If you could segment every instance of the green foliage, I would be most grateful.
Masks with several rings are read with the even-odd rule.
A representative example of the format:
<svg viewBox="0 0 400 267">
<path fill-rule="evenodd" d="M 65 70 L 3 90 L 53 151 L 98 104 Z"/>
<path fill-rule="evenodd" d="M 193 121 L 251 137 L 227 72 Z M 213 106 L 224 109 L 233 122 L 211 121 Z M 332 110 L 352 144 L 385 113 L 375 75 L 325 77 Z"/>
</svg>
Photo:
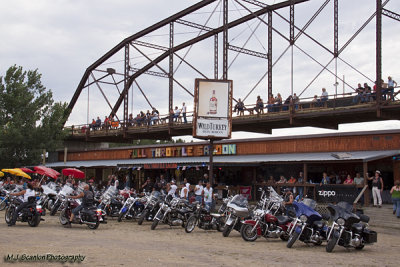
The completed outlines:
<svg viewBox="0 0 400 267">
<path fill-rule="evenodd" d="M 0 168 L 6 167 L 9 168 L 27 165 L 35 165 L 39 164 L 43 149 L 50 150 L 54 150 L 60 143 L 64 137 L 63 126 L 65 119 L 65 111 L 67 107 L 67 103 L 54 103 L 51 90 L 46 89 L 41 82 L 41 75 L 37 70 L 31 71 L 25 71 L 21 68 L 14 65 L 8 69 L 4 77 L 0 75 Z"/>
</svg>

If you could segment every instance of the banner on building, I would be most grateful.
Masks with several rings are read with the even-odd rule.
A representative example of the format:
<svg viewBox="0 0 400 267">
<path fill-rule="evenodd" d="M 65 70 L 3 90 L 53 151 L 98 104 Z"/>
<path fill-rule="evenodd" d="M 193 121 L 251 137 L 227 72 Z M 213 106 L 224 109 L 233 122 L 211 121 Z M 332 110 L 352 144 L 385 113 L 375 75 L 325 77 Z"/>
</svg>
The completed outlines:
<svg viewBox="0 0 400 267">
<path fill-rule="evenodd" d="M 349 185 L 316 185 L 316 198 L 317 202 L 324 203 L 337 203 L 343 201 L 350 203 L 353 203 L 356 198 L 358 195 L 358 191 L 356 187 L 357 186 Z"/>
<path fill-rule="evenodd" d="M 232 80 L 215 80 L 195 79 L 195 95 L 193 129 L 193 136 L 197 138 L 208 139 L 218 139 L 229 138 L 231 137 L 232 121 Z"/>
</svg>

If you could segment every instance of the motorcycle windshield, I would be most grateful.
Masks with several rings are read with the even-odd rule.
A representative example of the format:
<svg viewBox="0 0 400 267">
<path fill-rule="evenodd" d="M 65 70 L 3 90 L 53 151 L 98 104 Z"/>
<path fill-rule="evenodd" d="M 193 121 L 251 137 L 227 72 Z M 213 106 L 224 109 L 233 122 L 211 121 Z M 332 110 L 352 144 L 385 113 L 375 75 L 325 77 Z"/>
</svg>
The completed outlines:
<svg viewBox="0 0 400 267">
<path fill-rule="evenodd" d="M 119 193 L 118 192 L 118 191 L 116 187 L 112 186 L 111 186 L 109 187 L 108 187 L 106 191 L 103 193 L 103 197 L 111 198 Z"/>
<path fill-rule="evenodd" d="M 46 195 L 52 194 L 56 195 L 57 193 L 56 191 L 51 188 L 47 185 L 42 185 L 43 193 Z"/>
<path fill-rule="evenodd" d="M 231 204 L 234 204 L 240 207 L 246 208 L 248 206 L 248 202 L 247 198 L 241 195 L 237 195 L 233 197 L 231 201 Z"/>
<path fill-rule="evenodd" d="M 296 217 L 300 217 L 302 215 L 308 216 L 309 220 L 314 221 L 321 220 L 322 218 L 322 217 L 318 212 L 311 208 L 307 205 L 301 202 L 293 202 L 292 206 L 293 205 L 296 211 Z"/>
<path fill-rule="evenodd" d="M 305 198 L 300 202 L 302 203 L 309 207 L 310 207 L 310 208 L 315 210 L 317 203 L 315 200 L 309 198 Z"/>
<path fill-rule="evenodd" d="M 51 189 L 55 191 L 57 191 L 57 189 L 58 185 L 54 182 L 48 182 L 46 186 Z"/>
<path fill-rule="evenodd" d="M 60 194 L 65 196 L 70 195 L 74 192 L 74 189 L 68 185 L 66 185 L 68 184 L 64 185 L 60 192 Z"/>
<path fill-rule="evenodd" d="M 360 217 L 350 211 L 350 207 L 347 205 L 341 204 L 339 203 L 336 205 L 329 204 L 327 208 L 328 210 L 331 214 L 332 215 L 332 219 L 335 221 L 339 218 L 343 218 L 345 221 L 350 223 L 351 224 L 356 223 L 360 221 Z"/>
</svg>

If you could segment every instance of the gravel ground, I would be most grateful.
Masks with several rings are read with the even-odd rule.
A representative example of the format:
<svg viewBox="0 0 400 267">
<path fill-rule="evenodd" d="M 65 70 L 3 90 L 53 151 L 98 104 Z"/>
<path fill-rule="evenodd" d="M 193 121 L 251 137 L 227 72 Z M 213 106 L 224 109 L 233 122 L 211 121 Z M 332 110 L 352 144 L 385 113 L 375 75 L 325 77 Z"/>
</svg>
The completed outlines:
<svg viewBox="0 0 400 267">
<path fill-rule="evenodd" d="M 18 262 L 10 263 L 0 258 L 0 266 L 30 266 L 34 265 L 49 266 L 184 266 L 244 266 L 280 266 L 284 265 L 305 266 L 398 266 L 398 254 L 400 250 L 400 232 L 386 229 L 375 229 L 378 233 L 378 242 L 371 246 L 367 246 L 361 251 L 336 247 L 333 253 L 329 254 L 325 252 L 325 247 L 308 246 L 300 242 L 296 242 L 291 250 L 286 248 L 286 243 L 278 239 L 268 239 L 260 238 L 254 242 L 245 242 L 238 232 L 233 231 L 228 238 L 224 238 L 220 232 L 214 231 L 206 231 L 196 228 L 191 234 L 187 234 L 181 227 L 171 227 L 160 224 L 155 231 L 150 231 L 150 222 L 144 222 L 142 226 L 133 221 L 124 221 L 119 223 L 114 219 L 109 219 L 108 225 L 103 224 L 96 230 L 90 230 L 86 225 L 72 225 L 72 228 L 65 228 L 59 223 L 57 215 L 53 217 L 46 215 L 38 227 L 32 228 L 26 223 L 17 222 L 16 226 L 8 227 L 4 220 L 4 210 L 0 214 L 0 251 L 3 257 L 10 255 L 44 255 L 48 254 L 57 255 L 84 255 L 85 259 L 80 263 L 60 263 L 44 261 L 38 262 Z"/>
</svg>

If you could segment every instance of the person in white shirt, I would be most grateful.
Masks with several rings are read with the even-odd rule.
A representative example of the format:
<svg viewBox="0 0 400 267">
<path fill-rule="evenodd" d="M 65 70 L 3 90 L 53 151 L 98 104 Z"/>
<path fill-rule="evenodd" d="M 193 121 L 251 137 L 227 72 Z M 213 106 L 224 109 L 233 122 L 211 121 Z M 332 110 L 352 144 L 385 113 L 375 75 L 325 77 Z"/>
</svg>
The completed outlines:
<svg viewBox="0 0 400 267">
<path fill-rule="evenodd" d="M 211 209 L 213 202 L 214 197 L 213 194 L 213 188 L 211 186 L 210 182 L 207 182 L 207 184 L 205 188 L 203 189 L 203 193 L 205 208 L 209 211 L 211 211 Z"/>
<path fill-rule="evenodd" d="M 36 194 L 36 192 L 35 192 L 32 184 L 28 182 L 27 185 L 27 189 L 25 189 L 19 192 L 15 193 L 10 193 L 11 196 L 19 196 L 23 195 L 23 200 L 17 208 L 13 214 L 13 216 L 8 226 L 12 226 L 15 225 L 18 215 L 21 211 L 21 210 L 25 208 L 30 204 L 29 202 L 29 198 L 31 197 L 35 198 Z"/>
<path fill-rule="evenodd" d="M 202 201 L 203 187 L 201 179 L 198 184 L 199 185 L 196 185 L 194 190 L 195 196 L 195 200 L 201 204 L 202 204 Z"/>
<path fill-rule="evenodd" d="M 187 109 L 187 107 L 186 107 L 184 102 L 183 101 L 181 111 L 183 116 L 184 122 L 185 123 L 187 123 L 186 113 Z"/>
<path fill-rule="evenodd" d="M 187 200 L 188 198 L 188 191 L 189 193 L 188 189 L 184 183 L 183 182 L 180 193 L 180 198 L 185 199 Z"/>
<path fill-rule="evenodd" d="M 170 180 L 172 181 L 168 184 L 167 185 L 167 189 L 168 195 L 176 196 L 175 195 L 177 189 L 177 186 L 175 184 L 175 180 Z"/>
</svg>

